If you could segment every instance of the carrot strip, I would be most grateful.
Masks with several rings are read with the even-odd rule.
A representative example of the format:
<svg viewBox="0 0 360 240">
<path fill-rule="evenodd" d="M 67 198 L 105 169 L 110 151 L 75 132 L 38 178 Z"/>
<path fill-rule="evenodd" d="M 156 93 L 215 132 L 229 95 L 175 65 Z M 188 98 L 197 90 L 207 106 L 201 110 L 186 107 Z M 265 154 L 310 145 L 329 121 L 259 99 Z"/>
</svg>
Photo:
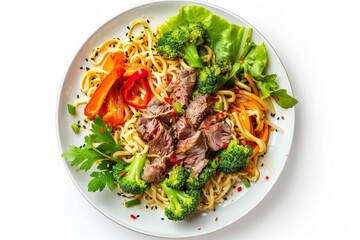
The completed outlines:
<svg viewBox="0 0 360 240">
<path fill-rule="evenodd" d="M 248 97 L 248 98 L 253 100 L 261 105 L 261 110 L 264 111 L 268 109 L 268 107 L 266 103 L 256 95 L 252 93 L 242 90 L 239 90 L 239 94 L 243 95 L 244 96 Z"/>
<path fill-rule="evenodd" d="M 255 83 L 250 75 L 246 72 L 245 71 L 244 76 L 249 83 L 252 88 L 255 95 L 259 96 L 259 92 L 257 88 Z"/>
</svg>

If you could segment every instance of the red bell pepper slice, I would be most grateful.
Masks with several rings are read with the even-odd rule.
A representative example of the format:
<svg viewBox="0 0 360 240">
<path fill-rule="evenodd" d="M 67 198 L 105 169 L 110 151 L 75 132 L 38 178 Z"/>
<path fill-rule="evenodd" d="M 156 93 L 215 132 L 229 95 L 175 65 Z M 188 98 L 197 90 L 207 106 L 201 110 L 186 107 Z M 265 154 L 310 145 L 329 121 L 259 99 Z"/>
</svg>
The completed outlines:
<svg viewBox="0 0 360 240">
<path fill-rule="evenodd" d="M 106 77 L 102 80 L 89 101 L 84 110 L 85 115 L 92 119 L 98 114 L 104 102 L 107 95 L 114 84 L 120 77 L 122 77 L 125 72 L 125 65 L 124 60 L 125 58 L 123 52 L 119 52 L 109 57 L 113 60 L 112 69 Z M 110 67 L 110 61 L 109 64 Z"/>
<path fill-rule="evenodd" d="M 151 89 L 150 85 L 148 81 L 148 71 L 142 68 L 132 74 L 125 83 L 122 89 L 122 93 L 124 97 L 124 102 L 130 106 L 131 106 L 137 109 L 144 109 L 146 108 L 148 103 L 151 99 Z M 145 91 L 144 99 L 142 99 L 139 95 L 137 84 L 139 84 Z"/>
<path fill-rule="evenodd" d="M 113 86 L 108 95 L 102 108 L 99 113 L 99 114 L 105 122 L 106 124 L 110 126 L 114 126 L 123 123 L 125 120 L 125 114 L 126 116 L 123 95 L 121 94 L 120 85 L 123 81 L 122 79 L 119 79 Z"/>
</svg>

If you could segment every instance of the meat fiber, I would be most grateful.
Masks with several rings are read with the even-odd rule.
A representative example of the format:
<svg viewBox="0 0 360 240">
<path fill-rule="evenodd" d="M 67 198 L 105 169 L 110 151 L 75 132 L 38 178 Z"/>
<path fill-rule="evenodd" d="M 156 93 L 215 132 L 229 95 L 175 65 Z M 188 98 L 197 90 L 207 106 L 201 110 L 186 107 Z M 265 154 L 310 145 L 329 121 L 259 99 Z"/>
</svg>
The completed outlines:
<svg viewBox="0 0 360 240">
<path fill-rule="evenodd" d="M 163 102 L 159 100 L 155 97 L 153 97 L 148 104 L 147 109 L 147 118 L 151 119 L 155 118 L 160 120 L 169 125 L 170 125 L 175 122 L 176 116 L 174 109 L 172 105 L 166 102 Z"/>
<path fill-rule="evenodd" d="M 142 177 L 145 181 L 150 183 L 158 181 L 165 175 L 172 165 L 170 160 L 174 155 L 174 140 L 169 127 L 165 123 L 160 120 L 156 119 L 149 119 L 144 116 L 140 116 L 137 121 L 135 127 L 139 135 L 149 146 L 151 152 L 159 154 L 162 158 L 157 158 L 153 160 L 151 164 L 144 166 L 144 172 Z"/>
<path fill-rule="evenodd" d="M 210 150 L 215 151 L 219 150 L 224 147 L 228 145 L 231 139 L 231 129 L 229 125 L 225 122 L 221 122 L 216 116 L 212 115 L 205 118 L 203 122 L 201 124 L 199 129 L 202 131 L 206 138 L 207 145 Z"/>
<path fill-rule="evenodd" d="M 205 116 L 212 113 L 212 104 L 211 104 L 209 95 L 198 95 L 191 100 L 189 105 L 185 112 L 185 115 L 188 120 L 193 124 L 195 128 L 199 127 Z"/>
<path fill-rule="evenodd" d="M 176 146 L 175 154 L 177 161 L 183 164 L 187 168 L 191 168 L 196 169 L 196 173 L 194 170 L 193 173 L 194 177 L 197 178 L 202 169 L 206 166 L 208 160 L 205 159 L 205 156 L 208 149 L 206 142 L 206 138 L 201 131 L 197 131 L 191 136 L 185 139 L 179 140 Z"/>
<path fill-rule="evenodd" d="M 196 80 L 197 74 L 195 70 L 179 70 L 178 73 L 178 78 L 170 83 L 166 90 L 170 93 L 170 98 L 172 102 L 173 103 L 178 102 L 181 104 L 182 108 L 186 109 L 189 103 L 189 100 L 193 93 L 194 87 Z"/>
</svg>

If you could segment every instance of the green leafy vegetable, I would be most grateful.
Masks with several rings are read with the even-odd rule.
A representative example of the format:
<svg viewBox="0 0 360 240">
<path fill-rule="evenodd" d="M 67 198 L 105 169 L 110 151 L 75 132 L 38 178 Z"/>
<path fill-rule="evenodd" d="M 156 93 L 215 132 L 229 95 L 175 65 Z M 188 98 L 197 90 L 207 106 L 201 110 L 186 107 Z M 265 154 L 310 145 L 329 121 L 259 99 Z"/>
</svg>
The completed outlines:
<svg viewBox="0 0 360 240">
<path fill-rule="evenodd" d="M 114 180 L 112 172 L 108 171 L 103 171 L 101 172 L 92 172 L 90 176 L 92 177 L 92 179 L 88 184 L 88 191 L 91 192 L 102 191 L 107 185 L 109 189 L 112 190 L 115 188 Z"/>
<path fill-rule="evenodd" d="M 280 107 L 287 109 L 285 108 L 290 108 L 297 104 L 299 102 L 296 99 L 288 95 L 286 90 L 284 89 L 278 89 L 280 90 L 273 91 L 271 94 L 271 95 L 275 100 Z"/>
<path fill-rule="evenodd" d="M 69 146 L 69 149 L 62 154 L 63 158 L 71 162 L 71 166 L 79 167 L 80 170 L 88 171 L 97 161 L 101 161 L 96 169 L 102 170 L 98 172 L 94 172 L 90 175 L 92 178 L 88 185 L 88 191 L 93 192 L 98 190 L 102 191 L 105 187 L 107 185 L 110 190 L 114 190 L 114 180 L 112 172 L 112 166 L 116 164 L 118 160 L 109 155 L 114 152 L 120 150 L 120 143 L 116 143 L 111 134 L 111 130 L 99 116 L 96 116 L 91 126 L 91 132 L 93 133 L 84 137 L 85 144 L 81 147 Z"/>
<path fill-rule="evenodd" d="M 183 6 L 179 11 L 177 15 L 169 18 L 169 20 L 162 24 L 159 28 L 160 36 L 166 32 L 176 28 L 181 24 L 201 22 L 206 28 L 207 36 L 206 40 L 208 45 L 212 48 L 215 53 L 216 58 L 222 58 L 230 60 L 231 64 L 233 64 L 240 59 L 240 55 L 245 44 L 251 37 L 252 30 L 248 28 L 234 24 L 231 24 L 222 18 L 212 13 L 208 10 L 199 6 L 189 5 L 191 6 Z"/>
<path fill-rule="evenodd" d="M 278 83 L 276 82 L 277 74 L 264 74 L 268 61 L 266 48 L 264 43 L 257 45 L 252 42 L 246 45 L 241 55 L 241 67 L 238 73 L 242 74 L 242 73 L 246 72 L 252 76 L 256 83 L 256 85 L 259 90 L 261 94 L 261 98 L 265 99 L 271 96 L 275 99 L 279 106 L 286 108 L 290 108 L 296 105 L 298 101 L 294 98 L 288 95 L 284 89 L 278 89 Z"/>
</svg>

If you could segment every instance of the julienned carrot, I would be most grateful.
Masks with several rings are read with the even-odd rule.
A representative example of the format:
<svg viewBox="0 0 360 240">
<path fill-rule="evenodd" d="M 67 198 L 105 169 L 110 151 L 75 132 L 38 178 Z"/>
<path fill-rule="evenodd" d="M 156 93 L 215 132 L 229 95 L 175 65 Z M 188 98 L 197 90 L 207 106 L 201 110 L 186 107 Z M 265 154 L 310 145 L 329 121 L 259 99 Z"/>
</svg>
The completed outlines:
<svg viewBox="0 0 360 240">
<path fill-rule="evenodd" d="M 265 143 L 266 144 L 267 144 L 269 139 L 269 128 L 268 124 L 264 123 L 263 130 L 261 134 L 260 133 L 260 137 Z"/>
<path fill-rule="evenodd" d="M 242 95 L 250 100 L 251 100 L 261 105 L 261 106 L 260 110 L 263 111 L 267 110 L 268 107 L 266 103 L 256 95 L 252 93 L 248 92 L 244 90 L 238 90 L 238 93 Z"/>
<path fill-rule="evenodd" d="M 245 127 L 248 131 L 250 133 L 253 135 L 253 131 L 254 133 L 250 119 L 243 104 L 241 103 L 239 103 L 239 107 L 241 108 L 241 112 L 239 113 L 239 117 L 241 124 L 245 126 Z"/>
<path fill-rule="evenodd" d="M 244 76 L 249 83 L 252 88 L 255 95 L 259 96 L 259 92 L 257 88 L 255 83 L 250 75 L 246 72 L 245 71 Z"/>
</svg>

